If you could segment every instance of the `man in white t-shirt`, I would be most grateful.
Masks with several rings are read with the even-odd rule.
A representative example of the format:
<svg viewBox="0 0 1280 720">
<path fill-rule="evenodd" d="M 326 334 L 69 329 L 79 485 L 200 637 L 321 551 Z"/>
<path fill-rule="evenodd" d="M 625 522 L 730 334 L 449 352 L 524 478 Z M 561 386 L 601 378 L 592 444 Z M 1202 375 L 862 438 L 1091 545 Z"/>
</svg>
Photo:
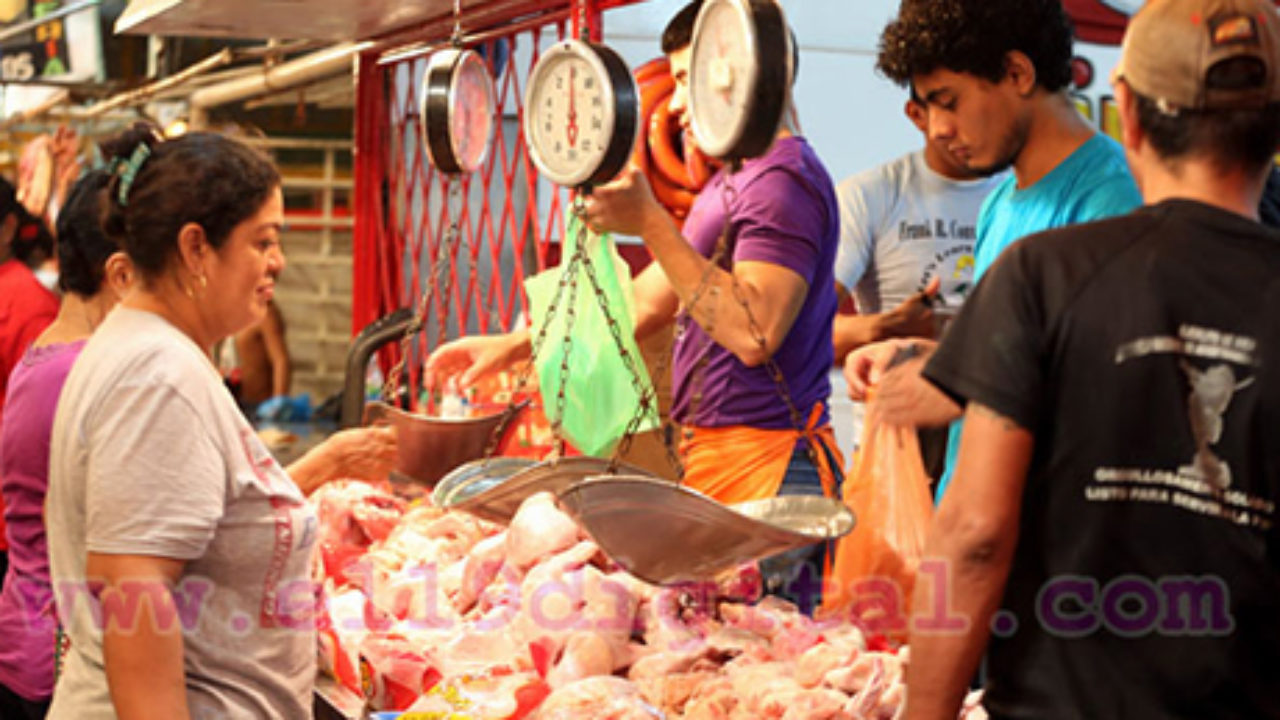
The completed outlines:
<svg viewBox="0 0 1280 720">
<path fill-rule="evenodd" d="M 841 238 L 834 273 L 842 306 L 848 294 L 854 297 L 857 314 L 837 314 L 833 329 L 836 365 L 841 367 L 847 354 L 862 345 L 893 337 L 936 337 L 942 320 L 954 314 L 972 286 L 977 215 L 986 196 L 1003 178 L 1003 174 L 985 177 L 973 171 L 947 149 L 945 140 L 928 139 L 926 108 L 912 96 L 905 104 L 905 114 L 925 136 L 924 148 L 846 178 L 836 187 L 841 215 Z M 946 434 L 924 432 L 921 437 L 926 466 L 934 476 L 940 472 Z M 850 427 L 853 443 L 861 442 L 864 404 L 853 403 Z"/>
<path fill-rule="evenodd" d="M 970 170 L 947 149 L 945 142 L 926 137 L 924 148 L 843 180 L 837 190 L 841 214 L 841 242 L 834 272 L 842 301 L 851 292 L 856 303 L 857 315 L 837 315 L 834 331 L 837 365 L 853 348 L 888 337 L 935 336 L 941 307 L 953 314 L 973 284 L 973 251 L 977 215 L 983 201 L 1003 176 L 983 177 Z M 923 134 L 927 127 L 927 110 L 913 98 L 904 105 L 907 116 Z"/>
</svg>

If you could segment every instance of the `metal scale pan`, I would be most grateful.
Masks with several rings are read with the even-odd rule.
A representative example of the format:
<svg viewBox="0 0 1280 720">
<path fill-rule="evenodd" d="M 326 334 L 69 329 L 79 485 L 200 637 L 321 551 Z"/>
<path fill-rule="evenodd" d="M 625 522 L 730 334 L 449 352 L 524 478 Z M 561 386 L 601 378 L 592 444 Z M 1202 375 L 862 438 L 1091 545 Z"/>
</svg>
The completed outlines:
<svg viewBox="0 0 1280 720">
<path fill-rule="evenodd" d="M 483 457 L 496 433 L 501 438 L 510 422 L 528 403 L 523 401 L 495 414 L 473 418 L 435 418 L 407 412 L 381 402 L 372 402 L 364 409 L 364 425 L 388 424 L 396 430 L 398 456 L 393 475 L 398 475 L 400 479 L 431 487 L 449 472 L 460 465 Z"/>
<path fill-rule="evenodd" d="M 855 514 L 840 501 L 819 496 L 782 496 L 727 506 L 687 487 L 645 477 L 619 476 L 587 479 L 559 493 L 560 503 L 612 559 L 637 578 L 658 585 L 674 585 L 711 579 L 742 564 L 801 547 L 838 538 L 854 529 Z"/>
<path fill-rule="evenodd" d="M 610 462 L 596 457 L 580 456 L 544 461 L 504 474 L 501 467 L 487 473 L 477 469 L 460 468 L 438 484 L 432 496 L 433 503 L 442 508 L 464 510 L 483 518 L 505 524 L 509 522 L 522 502 L 537 492 L 545 491 L 557 494 L 589 477 L 596 477 L 602 482 L 609 482 L 614 476 L 608 475 Z M 649 478 L 654 482 L 670 483 L 657 477 L 638 467 L 625 463 L 618 463 L 617 472 L 620 476 Z M 486 461 L 480 461 L 469 466 L 482 466 Z M 487 461 L 492 463 L 510 458 Z"/>
</svg>

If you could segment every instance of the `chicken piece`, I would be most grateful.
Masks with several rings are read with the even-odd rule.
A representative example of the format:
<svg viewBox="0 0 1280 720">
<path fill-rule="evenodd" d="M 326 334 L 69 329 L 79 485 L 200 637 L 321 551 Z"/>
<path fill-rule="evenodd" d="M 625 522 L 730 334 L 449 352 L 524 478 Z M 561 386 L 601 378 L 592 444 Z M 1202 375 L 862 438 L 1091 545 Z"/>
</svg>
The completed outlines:
<svg viewBox="0 0 1280 720">
<path fill-rule="evenodd" d="M 843 692 L 850 695 L 856 695 L 873 682 L 877 682 L 884 672 L 882 654 L 872 652 L 860 655 L 850 664 L 835 668 L 827 672 L 823 678 L 823 685 Z"/>
<path fill-rule="evenodd" d="M 894 720 L 899 717 L 904 709 L 904 705 L 906 689 L 905 683 L 898 681 L 885 688 L 867 715 L 868 720 Z"/>
<path fill-rule="evenodd" d="M 783 720 L 863 720 L 847 712 L 845 708 L 847 697 L 842 693 L 833 690 L 820 688 L 804 690 L 791 695 L 766 702 L 762 709 L 762 717 Z"/>
<path fill-rule="evenodd" d="M 796 669 L 795 673 L 797 682 L 805 688 L 813 688 L 821 685 L 824 677 L 833 670 L 842 666 L 851 665 L 856 657 L 857 650 L 851 650 L 847 647 L 823 642 L 813 647 L 803 653 L 796 661 Z"/>
<path fill-rule="evenodd" d="M 859 656 L 851 666 L 830 671 L 824 679 L 824 684 L 854 696 L 846 707 L 860 717 L 878 718 L 883 717 L 892 718 L 901 702 L 899 697 L 892 696 L 882 703 L 883 696 L 896 685 L 901 685 L 903 681 L 903 667 L 901 661 L 891 653 L 868 652 Z"/>
<path fill-rule="evenodd" d="M 441 568 L 463 559 L 470 550 L 485 537 L 484 528 L 476 518 L 461 512 L 442 512 L 434 507 L 420 506 L 408 512 L 385 541 L 370 549 L 378 561 L 393 568 L 412 560 L 421 563 L 434 563 Z"/>
<path fill-rule="evenodd" d="M 423 643 L 414 641 L 405 636 L 396 634 L 371 634 L 361 643 L 359 654 L 366 700 L 374 710 L 403 710 L 410 706 L 422 693 L 430 689 L 440 678 L 437 661 L 424 647 Z"/>
<path fill-rule="evenodd" d="M 669 717 L 679 717 L 683 715 L 692 697 L 701 686 L 717 677 L 714 671 L 675 673 L 663 676 L 649 676 L 642 680 L 635 681 L 647 701 Z"/>
<path fill-rule="evenodd" d="M 734 692 L 743 708 L 759 717 L 764 715 L 766 706 L 784 706 L 786 698 L 805 691 L 794 679 L 794 664 L 783 662 L 769 662 L 754 664 L 746 664 L 735 661 L 726 666 L 726 671 L 732 683 Z"/>
<path fill-rule="evenodd" d="M 662 588 L 638 608 L 636 631 L 642 635 L 647 645 L 661 652 L 679 652 L 697 649 L 705 643 L 705 638 L 720 626 L 713 620 L 713 606 L 701 603 L 696 596 L 689 595 L 686 588 Z"/>
<path fill-rule="evenodd" d="M 586 541 L 533 567 L 522 582 L 520 612 L 515 621 L 515 630 L 524 642 L 532 643 L 544 638 L 551 639 L 557 653 L 569 636 L 579 631 L 588 630 L 596 632 L 606 639 L 614 650 L 615 661 L 630 657 L 627 648 L 635 621 L 635 614 L 638 603 L 623 584 L 614 581 L 588 562 L 598 554 L 598 548 L 591 542 Z"/>
<path fill-rule="evenodd" d="M 720 615 L 728 626 L 747 630 L 776 644 L 775 651 L 786 657 L 794 657 L 810 647 L 820 639 L 820 633 L 814 621 L 801 613 L 793 604 L 771 596 L 755 605 L 745 605 L 733 603 L 720 603 Z"/>
<path fill-rule="evenodd" d="M 868 649 L 864 633 L 855 625 L 846 621 L 830 622 L 830 621 L 817 623 L 817 627 L 822 635 L 824 644 L 845 648 L 851 656 Z"/>
<path fill-rule="evenodd" d="M 769 641 L 755 634 L 738 628 L 721 626 L 712 628 L 706 635 L 706 642 L 711 647 L 715 657 L 720 659 L 721 663 L 745 656 L 757 662 L 767 662 L 775 659 Z"/>
<path fill-rule="evenodd" d="M 316 508 L 319 529 L 317 541 L 319 565 L 315 568 L 323 576 L 316 579 L 331 578 L 340 584 L 360 585 L 361 573 L 357 563 L 372 543 L 386 538 L 405 512 L 405 505 L 402 501 L 363 482 L 337 481 L 326 484 L 312 495 L 310 501 Z"/>
<path fill-rule="evenodd" d="M 487 628 L 472 622 L 453 628 L 435 644 L 443 673 L 449 676 L 480 673 L 489 668 L 506 665 L 527 667 L 532 665 L 527 656 L 528 649 L 503 628 Z"/>
<path fill-rule="evenodd" d="M 523 571 L 540 561 L 570 548 L 579 540 L 580 530 L 576 523 L 556 505 L 554 496 L 547 492 L 540 492 L 531 496 L 522 503 L 513 517 L 507 533 L 506 554 L 507 562 Z"/>
<path fill-rule="evenodd" d="M 487 586 L 492 582 L 503 566 L 506 550 L 506 533 L 502 532 L 483 539 L 470 549 L 464 561 L 461 581 L 457 594 L 453 596 L 453 606 L 461 615 L 471 610 Z"/>
<path fill-rule="evenodd" d="M 558 689 L 576 681 L 591 677 L 610 675 L 615 667 L 614 651 L 608 639 L 598 633 L 590 631 L 578 631 L 568 638 L 559 659 L 548 674 L 546 680 L 553 689 Z"/>
<path fill-rule="evenodd" d="M 632 681 L 637 682 L 689 672 L 697 662 L 710 657 L 713 652 L 709 645 L 703 644 L 687 650 L 651 653 L 637 660 L 630 668 L 628 676 Z"/>
<path fill-rule="evenodd" d="M 580 680 L 554 691 L 544 702 L 538 712 L 538 720 L 664 720 L 661 712 L 645 701 L 636 685 L 626 680 L 610 676 L 603 676 Z"/>
<path fill-rule="evenodd" d="M 714 590 L 717 599 L 732 602 L 753 603 L 760 599 L 763 593 L 763 578 L 758 563 L 752 562 L 739 566 L 716 579 Z"/>
<path fill-rule="evenodd" d="M 740 703 L 734 692 L 733 684 L 724 674 L 706 680 L 697 687 L 685 705 L 684 720 L 729 720 Z"/>
<path fill-rule="evenodd" d="M 400 620 L 406 621 L 418 628 L 435 628 L 456 626 L 460 619 L 442 588 L 442 577 L 436 566 L 429 563 L 412 562 L 392 572 L 380 567 L 374 571 L 368 597 L 374 606 Z"/>
</svg>

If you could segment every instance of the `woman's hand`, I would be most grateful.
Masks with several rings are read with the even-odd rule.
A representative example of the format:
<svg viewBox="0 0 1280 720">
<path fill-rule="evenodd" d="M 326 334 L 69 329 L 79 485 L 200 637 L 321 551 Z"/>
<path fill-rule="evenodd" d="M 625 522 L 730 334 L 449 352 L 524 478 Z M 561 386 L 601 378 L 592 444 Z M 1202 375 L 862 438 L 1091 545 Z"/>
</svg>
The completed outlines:
<svg viewBox="0 0 1280 720">
<path fill-rule="evenodd" d="M 397 458 L 397 438 L 394 428 L 384 426 L 346 429 L 334 434 L 317 448 L 335 468 L 335 474 L 340 477 L 359 479 L 373 482 L 385 480 L 395 465 Z"/>
<path fill-rule="evenodd" d="M 389 427 L 365 427 L 344 430 L 336 433 L 314 448 L 287 468 L 288 474 L 306 495 L 328 482 L 339 479 L 353 479 L 375 482 L 384 481 L 395 466 L 397 458 L 397 439 L 394 429 Z"/>
</svg>

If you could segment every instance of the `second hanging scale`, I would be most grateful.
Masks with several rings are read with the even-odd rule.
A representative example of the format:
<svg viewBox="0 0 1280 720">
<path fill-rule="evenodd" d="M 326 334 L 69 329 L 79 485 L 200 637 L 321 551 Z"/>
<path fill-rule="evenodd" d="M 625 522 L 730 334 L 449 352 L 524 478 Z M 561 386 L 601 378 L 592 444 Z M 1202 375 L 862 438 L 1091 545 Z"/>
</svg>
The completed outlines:
<svg viewBox="0 0 1280 720">
<path fill-rule="evenodd" d="M 428 315 L 433 299 L 448 303 L 451 274 L 447 272 L 457 255 L 460 243 L 464 176 L 480 169 L 488 159 L 497 118 L 497 103 L 492 72 L 477 51 L 464 47 L 460 0 L 454 0 L 454 29 L 447 46 L 434 50 L 428 61 L 421 88 L 420 113 L 421 144 L 433 167 L 444 175 L 449 223 L 431 256 L 431 269 L 422 286 L 420 299 L 401 339 L 400 356 L 388 374 L 382 392 L 383 402 L 369 402 L 364 411 L 365 424 L 388 424 L 396 429 L 398 458 L 391 479 L 404 484 L 432 486 L 454 468 L 475 458 L 491 456 L 522 405 L 510 404 L 504 411 L 486 416 L 466 418 L 431 417 L 402 409 L 402 380 L 412 388 L 404 371 L 414 351 L 414 341 L 428 328 Z M 472 275 L 478 272 L 473 257 Z"/>
<path fill-rule="evenodd" d="M 459 467 L 440 482 L 433 497 L 439 505 L 469 510 L 492 519 L 506 519 L 522 499 L 538 491 L 552 491 L 604 550 L 630 572 L 645 581 L 666 585 L 707 579 L 747 561 L 842 536 L 853 528 L 853 514 L 835 498 L 778 497 L 727 507 L 695 491 L 619 462 L 642 418 L 656 410 L 656 398 L 637 358 L 629 356 L 616 332 L 614 339 L 637 385 L 648 388 L 611 460 L 554 457 L 536 465 L 482 460 Z M 731 169 L 768 150 L 781 124 L 793 72 L 791 39 L 780 7 L 772 0 L 707 0 L 695 25 L 690 76 L 690 108 L 695 137 L 705 152 L 726 161 Z M 639 105 L 635 82 L 616 52 L 585 37 L 558 42 L 543 54 L 531 73 L 525 97 L 524 130 L 532 158 L 542 176 L 575 192 L 574 209 L 579 213 L 592 187 L 609 181 L 625 168 L 638 135 Z M 578 237 L 573 255 L 561 261 L 569 280 L 587 259 L 583 235 Z M 564 297 L 577 291 L 572 282 L 563 282 L 547 313 L 554 316 Z M 564 407 L 562 397 L 555 400 L 551 426 L 557 431 Z M 534 358 L 546 347 L 545 332 L 533 339 Z M 619 310 L 606 306 L 598 287 L 592 288 L 606 316 Z M 567 363 L 560 366 L 560 395 L 569 379 Z M 791 406 L 784 382 L 779 381 L 779 394 Z M 571 348 L 567 322 L 562 346 Z M 586 235 L 586 222 L 578 222 L 579 233 Z"/>
</svg>

